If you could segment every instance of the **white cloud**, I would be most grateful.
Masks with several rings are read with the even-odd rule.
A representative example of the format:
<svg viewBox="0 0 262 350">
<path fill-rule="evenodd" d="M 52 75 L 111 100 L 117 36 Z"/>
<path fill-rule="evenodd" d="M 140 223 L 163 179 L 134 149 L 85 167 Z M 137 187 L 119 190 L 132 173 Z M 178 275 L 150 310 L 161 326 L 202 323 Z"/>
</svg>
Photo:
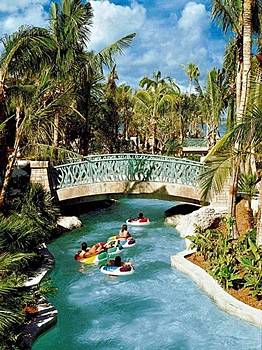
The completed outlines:
<svg viewBox="0 0 262 350">
<path fill-rule="evenodd" d="M 178 21 L 178 28 L 186 32 L 194 32 L 195 30 L 200 31 L 207 27 L 206 26 L 206 25 L 208 21 L 208 14 L 203 4 L 198 4 L 194 2 L 188 2 L 185 6 L 182 12 L 182 14 Z"/>
<path fill-rule="evenodd" d="M 92 0 L 90 2 L 93 8 L 94 12 L 93 27 L 89 47 L 95 50 L 99 50 L 103 48 L 122 37 L 133 32 L 137 31 L 141 28 L 145 21 L 146 15 L 146 10 L 143 6 L 138 4 L 137 2 L 133 2 L 131 6 L 122 6 L 114 4 L 107 0 L 104 1 Z"/>
<path fill-rule="evenodd" d="M 49 0 L 0 0 L 0 19 L 1 23 L 0 32 L 0 37 L 4 36 L 5 34 L 9 34 L 17 30 L 20 26 L 25 25 L 29 25 L 41 27 L 47 27 L 48 14 L 43 6 L 51 1 Z"/>
<path fill-rule="evenodd" d="M 161 70 L 164 76 L 174 76 L 182 86 L 188 84 L 186 76 L 181 66 L 192 62 L 198 65 L 203 79 L 208 69 L 221 64 L 221 58 L 223 53 L 224 43 L 221 39 L 212 38 L 209 33 L 211 23 L 209 17 L 209 13 L 204 4 L 200 4 L 192 1 L 186 3 L 180 14 L 177 12 L 170 12 L 168 18 L 161 19 L 157 18 L 147 18 L 143 26 L 139 32 L 139 41 L 133 45 L 127 56 L 122 57 L 118 60 L 120 73 L 123 77 L 127 74 L 130 75 L 131 69 L 138 78 L 144 75 L 151 75 L 153 71 Z"/>
<path fill-rule="evenodd" d="M 88 42 L 88 47 L 97 51 L 107 46 L 116 40 L 132 32 L 136 32 L 137 36 L 130 48 L 126 51 L 126 55 L 117 58 L 120 81 L 122 79 L 134 85 L 138 85 L 139 79 L 145 75 L 151 75 L 153 71 L 160 70 L 164 76 L 174 76 L 181 85 L 185 86 L 188 81 L 180 65 L 192 62 L 198 65 L 203 79 L 208 69 L 221 64 L 224 45 L 224 40 L 213 37 L 209 32 L 211 24 L 207 7 L 208 0 L 189 0 L 155 0 L 147 11 L 143 5 L 137 1 L 132 1 L 130 6 L 115 5 L 112 0 L 90 0 L 94 13 L 93 25 L 90 44 Z M 44 5 L 49 4 L 51 0 L 0 0 L 0 18 L 1 22 L 0 35 L 13 32 L 22 24 L 28 24 L 38 26 L 46 26 L 48 17 Z"/>
<path fill-rule="evenodd" d="M 41 27 L 45 27 L 47 24 L 48 15 L 45 11 L 41 5 L 35 5 L 29 8 L 28 8 L 21 12 L 14 13 L 8 16 L 3 20 L 2 21 L 1 34 L 7 34 L 11 33 L 15 31 L 22 25 L 29 25 Z"/>
<path fill-rule="evenodd" d="M 9 12 L 7 13 L 16 12 L 22 10 L 24 11 L 25 9 L 40 5 L 43 5 L 49 3 L 49 0 L 0 0 L 0 12 Z"/>
</svg>

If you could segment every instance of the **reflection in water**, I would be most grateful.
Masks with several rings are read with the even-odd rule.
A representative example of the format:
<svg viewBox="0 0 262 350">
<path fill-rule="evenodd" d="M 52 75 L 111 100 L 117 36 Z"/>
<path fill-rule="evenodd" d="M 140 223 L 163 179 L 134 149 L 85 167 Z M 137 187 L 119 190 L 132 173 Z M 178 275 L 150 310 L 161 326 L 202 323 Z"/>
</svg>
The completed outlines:
<svg viewBox="0 0 262 350">
<path fill-rule="evenodd" d="M 200 349 L 215 350 L 261 350 L 261 338 L 259 329 L 228 315 L 219 309 L 189 278 L 170 266 L 170 256 L 184 248 L 184 243 L 176 233 L 175 229 L 164 225 L 163 212 L 172 206 L 172 202 L 155 200 L 123 199 L 110 208 L 94 211 L 83 217 L 84 225 L 81 229 L 65 234 L 50 245 L 50 249 L 56 257 L 56 266 L 51 276 L 60 291 L 52 301 L 59 310 L 57 325 L 38 339 L 32 350 L 72 350 L 80 347 L 89 350 L 109 350 L 113 349 L 138 350 L 190 350 Z M 131 227 L 132 233 L 137 240 L 137 246 L 126 250 L 122 254 L 123 260 L 129 260 L 134 263 L 136 269 L 133 275 L 119 278 L 106 276 L 99 271 L 98 267 L 90 265 L 80 265 L 73 258 L 81 242 L 86 241 L 90 244 L 105 240 L 117 232 L 127 217 L 136 216 L 140 210 L 154 221 L 147 227 Z"/>
</svg>

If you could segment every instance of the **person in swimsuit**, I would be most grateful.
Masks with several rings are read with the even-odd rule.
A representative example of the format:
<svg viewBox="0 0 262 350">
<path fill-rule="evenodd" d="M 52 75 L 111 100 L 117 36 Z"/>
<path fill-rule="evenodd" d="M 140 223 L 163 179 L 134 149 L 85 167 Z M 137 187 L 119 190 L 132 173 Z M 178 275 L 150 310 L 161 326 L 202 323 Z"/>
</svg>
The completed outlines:
<svg viewBox="0 0 262 350">
<path fill-rule="evenodd" d="M 100 242 L 94 245 L 90 248 L 91 247 L 88 247 L 86 242 L 82 242 L 84 243 L 81 243 L 81 250 L 75 255 L 75 259 L 77 260 L 81 260 L 82 259 L 87 258 L 93 255 L 98 254 L 104 250 L 104 248 L 105 242 Z"/>
<path fill-rule="evenodd" d="M 117 237 L 118 239 L 122 240 L 126 240 L 131 237 L 130 233 L 129 232 L 126 224 L 123 224 L 121 228 Z"/>
</svg>

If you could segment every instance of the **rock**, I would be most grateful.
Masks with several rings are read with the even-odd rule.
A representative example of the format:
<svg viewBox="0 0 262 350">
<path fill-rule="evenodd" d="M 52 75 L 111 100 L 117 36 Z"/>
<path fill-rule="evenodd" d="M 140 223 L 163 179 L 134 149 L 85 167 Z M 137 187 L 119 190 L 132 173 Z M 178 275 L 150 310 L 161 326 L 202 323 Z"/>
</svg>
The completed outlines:
<svg viewBox="0 0 262 350">
<path fill-rule="evenodd" d="M 82 225 L 82 223 L 78 217 L 74 216 L 60 216 L 57 221 L 57 225 L 62 227 L 68 230 L 72 230 L 72 229 L 81 227 Z"/>
<path fill-rule="evenodd" d="M 215 222 L 227 213 L 224 211 L 220 211 L 211 206 L 207 206 L 201 208 L 198 210 L 186 215 L 177 215 L 173 217 L 166 218 L 165 222 L 168 224 L 175 225 L 177 230 L 184 239 L 187 236 L 194 235 L 197 227 L 199 227 L 204 230 L 210 228 L 213 224 Z"/>
<path fill-rule="evenodd" d="M 177 226 L 185 215 L 179 214 L 175 214 L 177 215 L 170 216 L 165 219 L 165 223 L 172 226 Z"/>
</svg>

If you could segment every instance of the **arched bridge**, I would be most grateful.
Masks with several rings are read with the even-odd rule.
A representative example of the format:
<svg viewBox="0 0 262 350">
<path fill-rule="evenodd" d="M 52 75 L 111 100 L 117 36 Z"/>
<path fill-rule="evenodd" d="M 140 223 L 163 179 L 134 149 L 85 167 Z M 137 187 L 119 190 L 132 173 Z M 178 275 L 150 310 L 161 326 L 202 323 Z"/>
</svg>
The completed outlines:
<svg viewBox="0 0 262 350">
<path fill-rule="evenodd" d="M 52 169 L 52 187 L 57 193 L 59 201 L 83 201 L 102 198 L 108 198 L 118 194 L 135 194 L 150 195 L 151 197 L 162 198 L 174 197 L 179 200 L 188 201 L 194 203 L 200 203 L 200 192 L 198 186 L 198 178 L 204 167 L 201 163 L 185 159 L 163 156 L 143 154 L 109 154 L 104 155 L 98 155 L 88 156 L 79 161 L 70 161 L 69 163 L 56 166 Z"/>
</svg>

